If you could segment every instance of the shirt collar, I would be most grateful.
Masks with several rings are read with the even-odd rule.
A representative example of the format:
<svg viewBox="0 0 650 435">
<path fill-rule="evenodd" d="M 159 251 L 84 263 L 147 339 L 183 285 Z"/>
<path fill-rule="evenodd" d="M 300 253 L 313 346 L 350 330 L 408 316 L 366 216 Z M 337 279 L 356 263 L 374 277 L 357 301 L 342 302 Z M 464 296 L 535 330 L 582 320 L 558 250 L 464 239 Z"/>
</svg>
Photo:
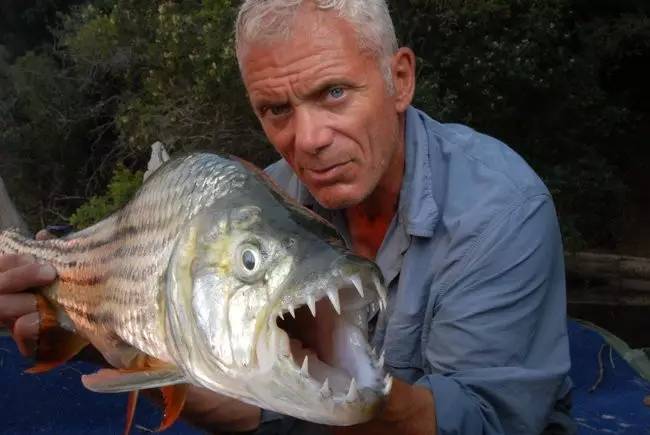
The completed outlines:
<svg viewBox="0 0 650 435">
<path fill-rule="evenodd" d="M 433 195 L 432 172 L 429 151 L 429 139 L 422 113 L 412 106 L 407 109 L 405 127 L 405 168 L 398 209 L 398 214 L 400 221 L 409 235 L 421 237 L 432 237 L 439 215 L 439 211 Z"/>
</svg>

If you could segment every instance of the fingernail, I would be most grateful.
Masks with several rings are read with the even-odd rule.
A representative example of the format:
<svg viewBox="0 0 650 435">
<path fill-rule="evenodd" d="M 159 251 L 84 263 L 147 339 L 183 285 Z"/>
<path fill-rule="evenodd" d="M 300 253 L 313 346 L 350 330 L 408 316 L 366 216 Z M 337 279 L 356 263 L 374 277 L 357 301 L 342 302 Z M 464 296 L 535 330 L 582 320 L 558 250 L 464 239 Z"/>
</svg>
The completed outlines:
<svg viewBox="0 0 650 435">
<path fill-rule="evenodd" d="M 44 280 L 52 280 L 56 278 L 57 274 L 55 268 L 48 264 L 44 264 L 46 265 L 41 265 L 37 273 L 38 278 Z"/>
</svg>

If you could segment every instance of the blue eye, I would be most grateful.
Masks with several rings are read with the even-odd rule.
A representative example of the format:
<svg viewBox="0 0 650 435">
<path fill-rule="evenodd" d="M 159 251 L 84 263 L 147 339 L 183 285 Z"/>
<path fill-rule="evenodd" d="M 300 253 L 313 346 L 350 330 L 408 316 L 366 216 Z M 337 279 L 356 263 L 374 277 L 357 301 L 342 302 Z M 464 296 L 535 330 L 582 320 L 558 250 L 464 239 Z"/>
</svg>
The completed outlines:
<svg viewBox="0 0 650 435">
<path fill-rule="evenodd" d="M 271 113 L 275 116 L 278 116 L 286 113 L 290 110 L 288 105 L 278 105 L 276 106 L 271 106 L 269 109 Z"/>
<path fill-rule="evenodd" d="M 344 94 L 345 93 L 343 88 L 341 87 L 333 87 L 328 90 L 329 97 L 330 96 L 335 99 L 337 99 L 341 98 Z"/>
</svg>

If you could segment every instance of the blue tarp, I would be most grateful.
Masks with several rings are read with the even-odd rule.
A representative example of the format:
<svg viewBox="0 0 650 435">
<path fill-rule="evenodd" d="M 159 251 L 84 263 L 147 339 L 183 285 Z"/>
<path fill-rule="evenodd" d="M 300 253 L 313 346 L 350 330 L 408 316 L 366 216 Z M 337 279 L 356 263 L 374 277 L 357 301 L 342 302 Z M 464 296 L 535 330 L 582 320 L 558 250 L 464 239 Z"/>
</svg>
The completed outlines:
<svg viewBox="0 0 650 435">
<path fill-rule="evenodd" d="M 0 434 L 121 434 L 123 427 L 126 402 L 126 394 L 97 394 L 85 390 L 80 382 L 80 373 L 89 373 L 95 370 L 92 366 L 79 362 L 72 363 L 44 375 L 30 375 L 22 373 L 27 363 L 18 353 L 10 337 L 0 337 Z M 600 333 L 572 320 L 569 324 L 572 364 L 571 375 L 575 384 L 573 396 L 573 415 L 578 423 L 580 435 L 610 434 L 650 435 L 650 408 L 643 404 L 644 397 L 650 394 L 650 382 L 643 380 L 620 354 L 606 343 Z M 136 413 L 134 434 L 147 432 L 143 428 L 152 429 L 160 423 L 160 411 L 146 400 L 141 400 Z M 166 434 L 196 434 L 200 432 L 179 421 Z"/>
<path fill-rule="evenodd" d="M 572 365 L 571 376 L 575 386 L 573 393 L 573 415 L 579 426 L 579 433 L 586 435 L 607 434 L 650 435 L 650 407 L 643 405 L 644 398 L 650 394 L 650 383 L 638 374 L 623 357 L 630 359 L 630 351 L 622 355 L 617 352 L 620 347 L 610 345 L 612 336 L 604 335 L 611 340 L 605 341 L 602 334 L 590 327 L 570 320 L 569 327 Z"/>
<path fill-rule="evenodd" d="M 24 369 L 29 367 L 26 360 L 19 353 L 10 337 L 0 337 L 0 434 L 30 435 L 35 434 L 106 435 L 123 433 L 128 394 L 99 394 L 87 390 L 81 385 L 80 375 L 97 371 L 97 367 L 83 362 L 74 362 L 44 374 L 34 375 L 23 373 Z M 145 398 L 141 398 L 138 404 L 132 434 L 146 434 L 159 426 L 162 412 Z M 197 435 L 203 433 L 178 420 L 165 434 L 176 435 Z"/>
</svg>

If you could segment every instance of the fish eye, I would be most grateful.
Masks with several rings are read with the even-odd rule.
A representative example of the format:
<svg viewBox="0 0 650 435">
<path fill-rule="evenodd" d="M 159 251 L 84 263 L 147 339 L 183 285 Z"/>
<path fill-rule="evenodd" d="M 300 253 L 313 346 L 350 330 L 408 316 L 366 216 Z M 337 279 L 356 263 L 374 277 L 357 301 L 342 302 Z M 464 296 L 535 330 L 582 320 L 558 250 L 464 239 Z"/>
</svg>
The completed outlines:
<svg viewBox="0 0 650 435">
<path fill-rule="evenodd" d="M 244 266 L 247 270 L 252 271 L 255 269 L 256 265 L 256 256 L 253 250 L 249 249 L 247 249 L 242 252 L 242 262 Z"/>
<path fill-rule="evenodd" d="M 257 246 L 248 243 L 243 245 L 239 249 L 239 260 L 241 265 L 241 269 L 244 274 L 249 276 L 255 274 L 259 269 L 261 265 L 262 258 L 260 250 Z"/>
</svg>

